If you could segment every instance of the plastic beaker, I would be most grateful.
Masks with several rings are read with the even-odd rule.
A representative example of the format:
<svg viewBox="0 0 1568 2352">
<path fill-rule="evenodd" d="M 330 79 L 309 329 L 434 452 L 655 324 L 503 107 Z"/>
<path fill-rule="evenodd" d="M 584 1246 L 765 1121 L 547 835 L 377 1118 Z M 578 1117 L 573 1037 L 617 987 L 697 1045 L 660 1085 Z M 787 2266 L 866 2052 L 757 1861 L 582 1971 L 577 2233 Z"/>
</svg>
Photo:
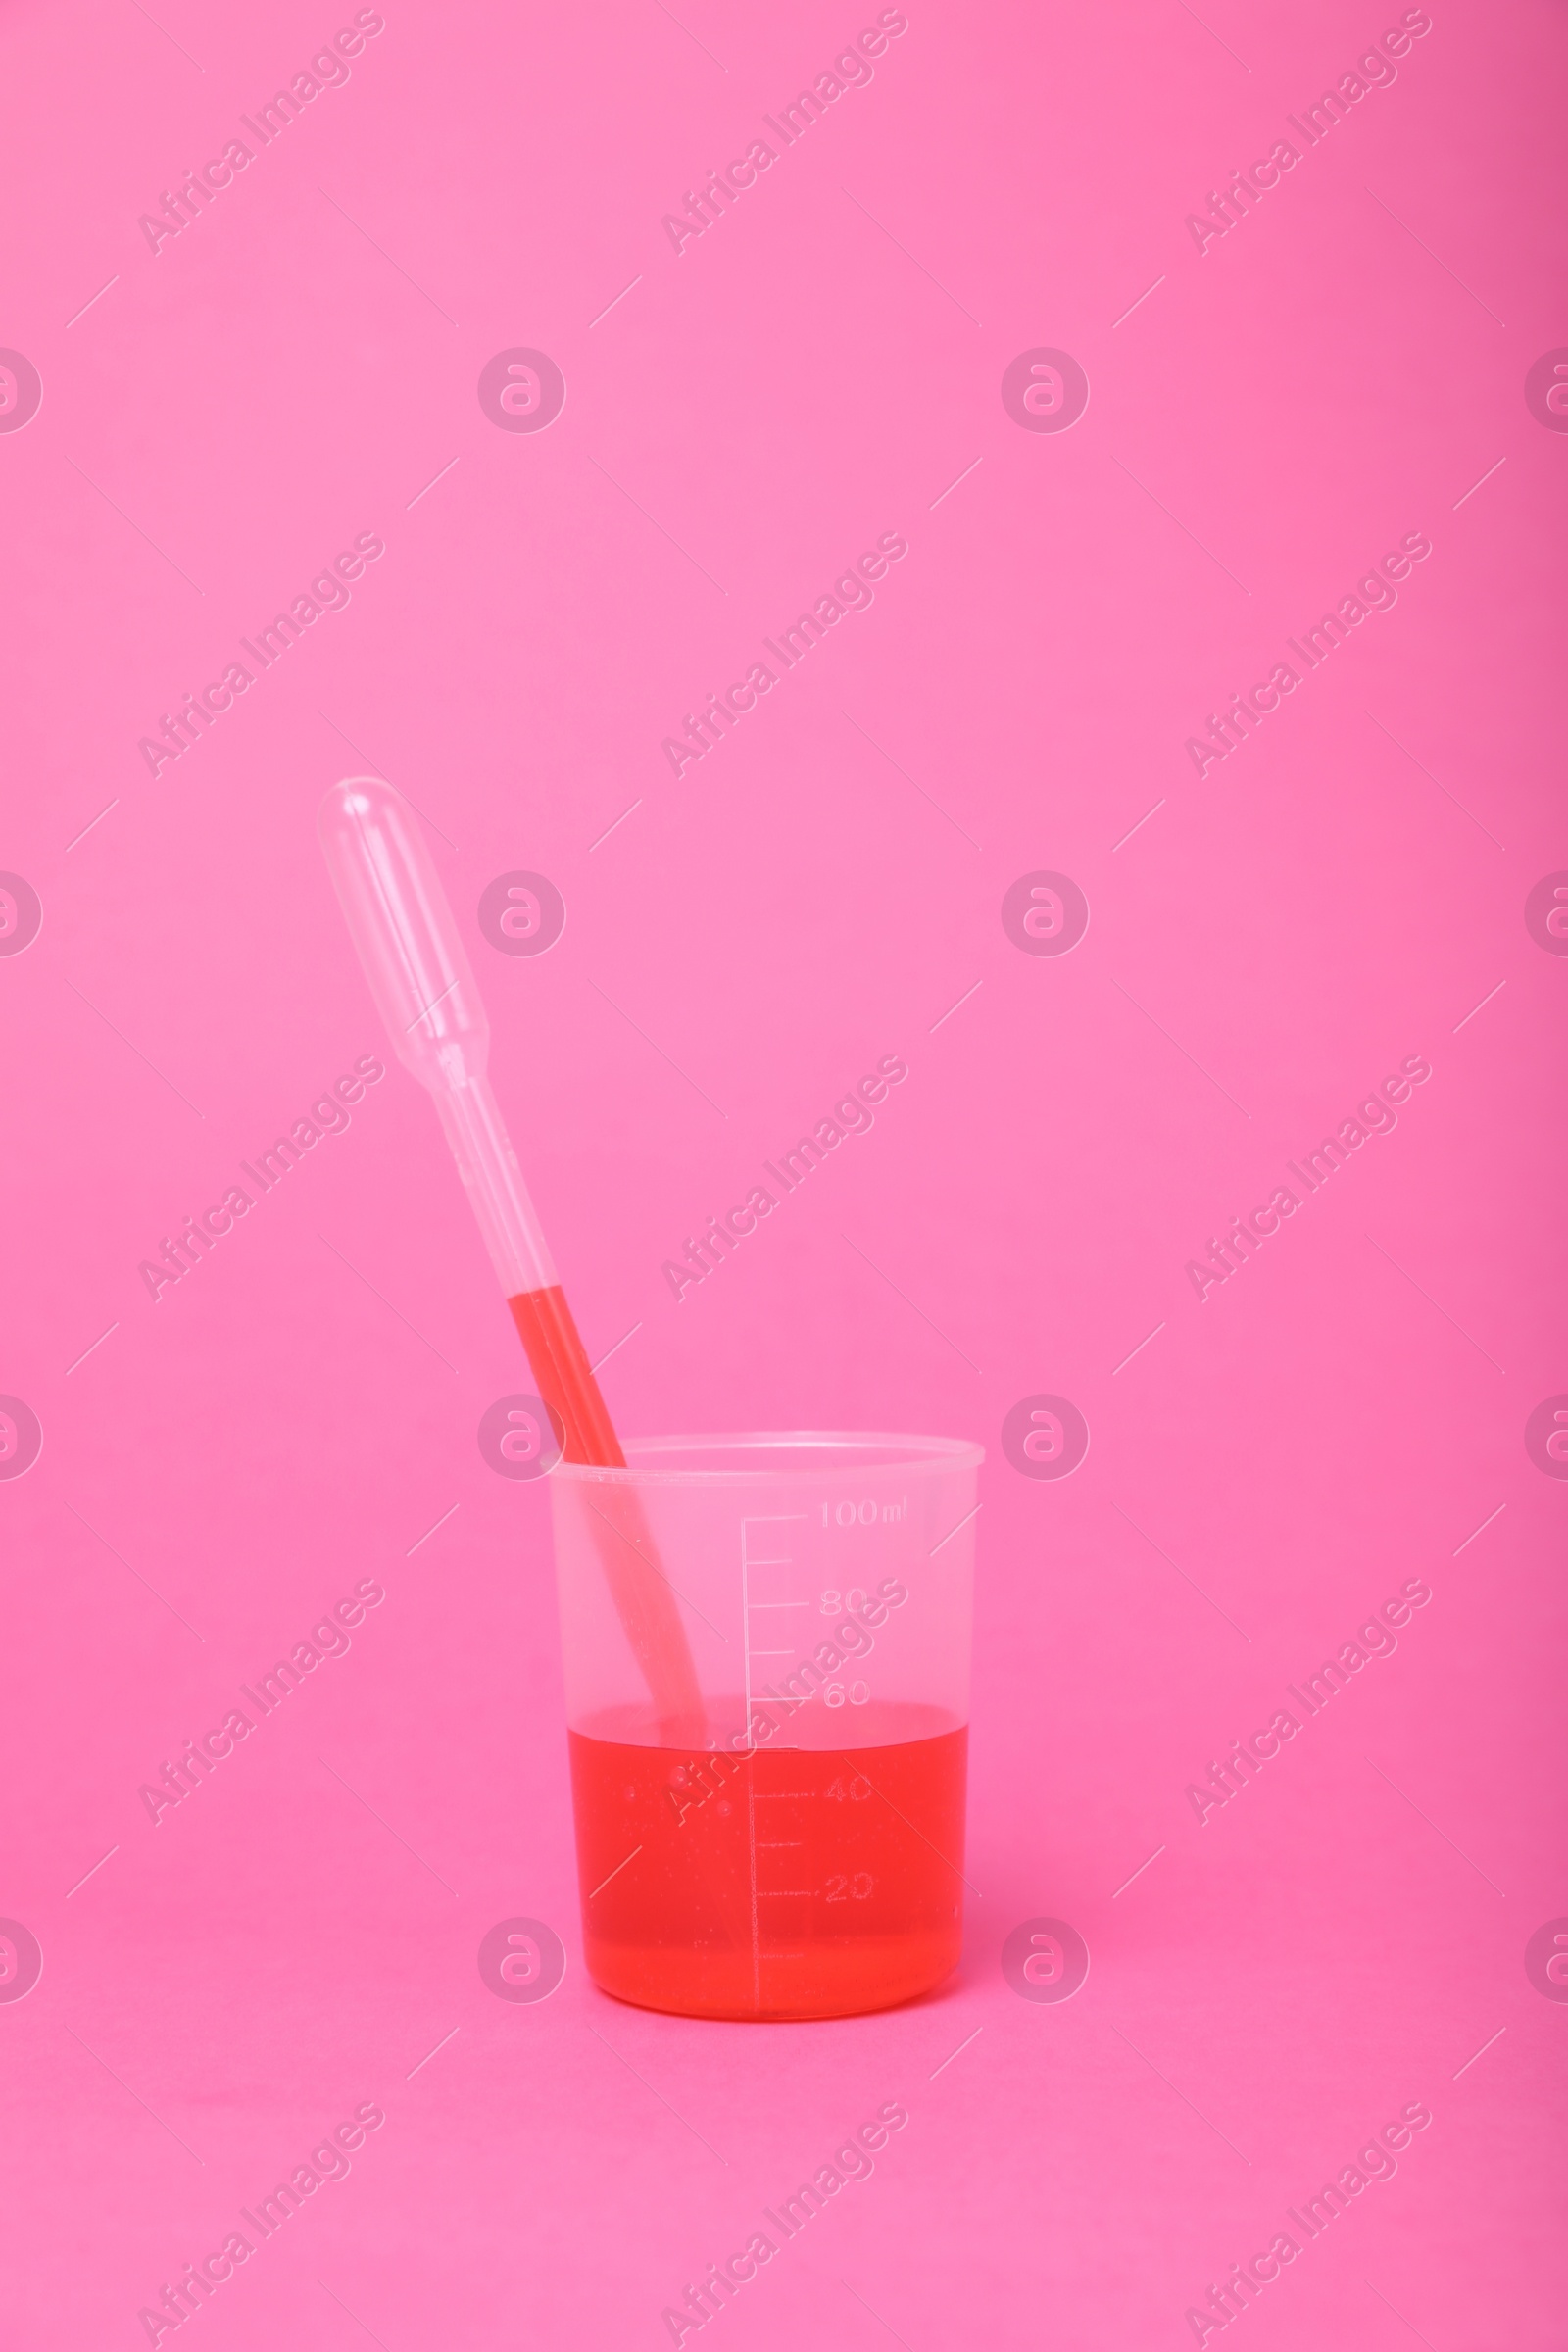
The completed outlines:
<svg viewBox="0 0 1568 2352">
<path fill-rule="evenodd" d="M 808 1432 L 628 1441 L 623 1470 L 560 1461 L 550 1475 L 586 1967 L 607 1993 L 660 2011 L 730 2019 L 813 2019 L 890 2007 L 939 1984 L 959 1960 L 976 1474 L 984 1449 L 968 1441 Z M 612 1597 L 606 1557 L 627 1544 L 672 1588 L 697 1670 L 706 1722 L 687 1745 L 670 1745 Z"/>
</svg>

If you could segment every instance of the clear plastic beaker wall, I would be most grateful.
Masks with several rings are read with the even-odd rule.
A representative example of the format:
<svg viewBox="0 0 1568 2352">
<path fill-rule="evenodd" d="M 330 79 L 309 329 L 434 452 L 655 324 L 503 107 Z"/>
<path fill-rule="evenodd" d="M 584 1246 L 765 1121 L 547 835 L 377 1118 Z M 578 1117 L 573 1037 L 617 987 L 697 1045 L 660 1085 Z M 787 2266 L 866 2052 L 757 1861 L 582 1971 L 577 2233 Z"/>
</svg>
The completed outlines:
<svg viewBox="0 0 1568 2352">
<path fill-rule="evenodd" d="M 731 2019 L 812 2019 L 886 2008 L 937 1985 L 959 1960 L 976 1475 L 984 1450 L 973 1443 L 895 1436 L 785 1433 L 628 1442 L 624 1470 L 559 1461 L 551 1477 L 568 1733 L 587 1968 L 606 1992 L 654 2010 Z M 677 1726 L 658 1713 L 613 1596 L 613 1563 L 625 1546 L 673 1590 L 702 1690 L 703 1719 Z"/>
</svg>

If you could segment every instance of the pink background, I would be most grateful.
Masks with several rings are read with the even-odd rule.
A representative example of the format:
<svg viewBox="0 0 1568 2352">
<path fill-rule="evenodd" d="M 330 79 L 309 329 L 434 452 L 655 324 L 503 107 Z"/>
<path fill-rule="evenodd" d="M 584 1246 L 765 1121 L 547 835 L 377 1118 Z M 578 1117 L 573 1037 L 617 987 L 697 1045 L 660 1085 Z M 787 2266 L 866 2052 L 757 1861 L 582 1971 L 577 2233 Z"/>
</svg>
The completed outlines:
<svg viewBox="0 0 1568 2352">
<path fill-rule="evenodd" d="M 6 1658 L 4 1913 L 42 1943 L 42 1980 L 0 2015 L 8 2347 L 133 2346 L 139 2312 L 364 2100 L 387 2123 L 204 2312 L 215 2348 L 667 2343 L 661 2313 L 886 2100 L 911 2117 L 882 2157 L 711 2324 L 732 2346 L 1192 2343 L 1186 2312 L 1410 2101 L 1433 2125 L 1246 2313 L 1253 2349 L 1558 2346 L 1565 2297 L 1553 2150 L 1568 2020 L 1526 1977 L 1527 1937 L 1565 1909 L 1555 1704 L 1563 1492 L 1525 1452 L 1526 1415 L 1568 1382 L 1560 1330 L 1561 963 L 1526 930 L 1526 893 L 1568 859 L 1559 793 L 1562 442 L 1525 405 L 1526 369 L 1568 337 L 1561 302 L 1562 11 L 1434 4 L 1432 31 L 1239 225 L 1200 255 L 1184 220 L 1367 49 L 1396 6 L 927 9 L 723 220 L 676 256 L 661 223 L 876 13 L 625 0 L 609 12 L 394 6 L 354 68 L 154 255 L 137 220 L 320 48 L 349 8 L 8 4 L 0 27 L 7 270 L 0 337 L 39 369 L 43 406 L 0 450 L 9 667 L 0 862 L 39 893 L 42 932 L 0 967 L 8 1167 L 0 1384 L 42 1421 L 41 1458 L 0 1493 Z M 494 1476 L 474 1442 L 483 1408 L 528 1383 L 426 1101 L 398 1070 L 181 1284 L 151 1301 L 136 1267 L 381 1037 L 314 838 L 322 789 L 369 769 L 418 803 L 492 1005 L 495 1075 L 587 1339 L 622 1428 L 909 1427 L 983 1440 L 966 1961 L 940 1998 L 851 2024 L 748 2029 L 667 2021 L 606 2002 L 581 1975 L 544 1490 Z M 882 1054 L 909 1080 L 722 1271 L 675 1303 L 660 1266 Z M 156 1829 L 136 1791 L 360 1579 L 387 1589 L 353 1642 Z M 910 553 L 717 750 L 673 779 L 662 740 L 886 530 Z M 1246 745 L 1199 780 L 1184 743 L 1408 531 L 1434 553 Z M 1433 1077 L 1240 1275 L 1199 1301 L 1183 1267 L 1409 1054 Z M 1185 1790 L 1413 1576 L 1434 1600 L 1246 1792 L 1200 1826 Z M 387 552 L 194 749 L 151 778 L 137 743 L 363 531 Z M 568 1974 L 543 2005 L 505 2005 L 479 1980 L 479 1937 L 519 1912 L 558 1928 Z M 509 868 L 547 873 L 569 911 L 549 955 L 507 958 L 478 933 L 479 893 Z M 1071 1922 L 1094 1961 L 1070 2002 L 1020 2000 L 998 1964 L 1006 1935 L 1040 1914 Z M 1093 1444 L 1066 1481 L 1020 1477 L 999 1444 L 1007 1409 L 1040 1391 L 1073 1399 Z M 999 397 L 1006 364 L 1037 345 L 1072 353 L 1093 390 L 1072 431 L 1023 432 Z M 1006 887 L 1039 867 L 1072 875 L 1093 920 L 1066 956 L 1020 954 L 999 919 Z M 484 363 L 514 345 L 550 353 L 568 390 L 547 432 L 498 431 L 474 392 Z"/>
</svg>

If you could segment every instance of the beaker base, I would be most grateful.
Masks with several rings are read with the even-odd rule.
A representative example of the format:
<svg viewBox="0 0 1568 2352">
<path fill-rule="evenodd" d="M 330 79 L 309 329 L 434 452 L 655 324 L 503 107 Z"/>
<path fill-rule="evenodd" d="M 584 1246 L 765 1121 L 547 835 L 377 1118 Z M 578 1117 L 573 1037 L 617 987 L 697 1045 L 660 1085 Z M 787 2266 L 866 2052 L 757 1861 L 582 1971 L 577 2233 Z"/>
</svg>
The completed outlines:
<svg viewBox="0 0 1568 2352">
<path fill-rule="evenodd" d="M 868 2014 L 906 2004 L 936 1989 L 954 1974 L 960 1956 L 956 1936 L 938 1949 L 926 1938 L 902 1939 L 899 1952 L 862 1951 L 839 1965 L 815 1966 L 808 1974 L 786 1955 L 762 1955 L 757 1972 L 749 1955 L 727 1955 L 694 1966 L 692 1955 L 618 1947 L 612 1952 L 591 1949 L 584 1955 L 589 1976 L 603 1992 L 629 2005 L 663 2013 L 731 2022 L 804 2022 Z"/>
</svg>

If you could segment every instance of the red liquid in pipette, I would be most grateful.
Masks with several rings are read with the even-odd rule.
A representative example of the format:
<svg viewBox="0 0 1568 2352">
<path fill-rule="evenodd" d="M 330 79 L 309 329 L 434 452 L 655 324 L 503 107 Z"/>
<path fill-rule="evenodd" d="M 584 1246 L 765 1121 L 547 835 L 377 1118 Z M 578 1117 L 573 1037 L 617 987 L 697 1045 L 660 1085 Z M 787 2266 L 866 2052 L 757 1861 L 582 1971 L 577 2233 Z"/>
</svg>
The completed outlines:
<svg viewBox="0 0 1568 2352">
<path fill-rule="evenodd" d="M 513 1296 L 508 1302 L 524 1346 L 541 1399 L 558 1422 L 564 1460 L 606 1467 L 624 1467 L 624 1457 L 560 1284 Z"/>
<path fill-rule="evenodd" d="M 907 2000 L 939 1984 L 959 1961 L 967 1731 L 933 1707 L 872 1701 L 856 1728 L 877 1735 L 877 1744 L 846 1748 L 808 1743 L 835 1738 L 835 1718 L 812 1706 L 787 1727 L 803 1745 L 739 1753 L 646 1744 L 648 1711 L 613 1707 L 569 1739 L 587 1969 L 605 1990 L 631 2003 L 682 2014 L 729 2019 L 795 2019 L 856 2014 Z M 745 1721 L 740 1700 L 711 1707 L 715 1720 Z"/>
<path fill-rule="evenodd" d="M 702 1740 L 706 1713 L 674 1593 L 661 1568 L 636 1488 L 607 1484 L 599 1499 L 588 1499 L 593 1534 L 618 1614 L 657 1702 L 664 1737 L 687 1740 Z M 560 1284 L 512 1296 L 509 1304 L 526 1351 L 540 1396 L 555 1422 L 565 1461 L 605 1468 L 625 1468 L 625 1459 Z"/>
</svg>

